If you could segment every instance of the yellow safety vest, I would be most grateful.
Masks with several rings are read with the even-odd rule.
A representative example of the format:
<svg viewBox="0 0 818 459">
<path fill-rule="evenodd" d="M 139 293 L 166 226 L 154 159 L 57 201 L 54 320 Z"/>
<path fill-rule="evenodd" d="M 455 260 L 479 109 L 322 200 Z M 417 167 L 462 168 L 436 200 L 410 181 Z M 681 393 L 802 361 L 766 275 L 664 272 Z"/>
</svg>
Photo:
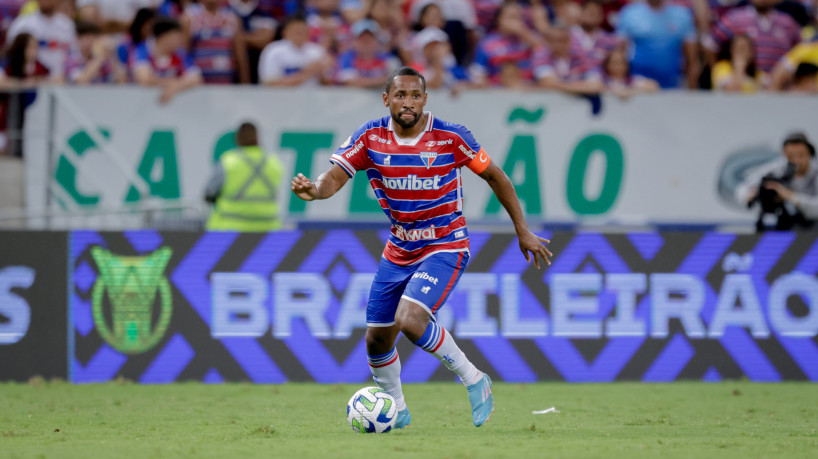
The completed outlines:
<svg viewBox="0 0 818 459">
<path fill-rule="evenodd" d="M 221 230 L 251 232 L 264 232 L 280 228 L 276 199 L 283 172 L 283 164 L 274 156 L 268 155 L 258 146 L 233 149 L 225 153 L 219 158 L 224 171 L 224 182 L 220 193 L 206 226 L 208 230 Z"/>
</svg>

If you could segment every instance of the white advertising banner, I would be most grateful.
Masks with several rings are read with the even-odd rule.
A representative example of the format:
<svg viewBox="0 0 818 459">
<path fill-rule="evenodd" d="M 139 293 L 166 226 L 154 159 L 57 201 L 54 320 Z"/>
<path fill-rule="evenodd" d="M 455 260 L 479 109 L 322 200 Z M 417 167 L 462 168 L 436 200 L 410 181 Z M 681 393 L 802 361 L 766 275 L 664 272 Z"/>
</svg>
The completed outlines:
<svg viewBox="0 0 818 459">
<path fill-rule="evenodd" d="M 623 100 L 607 96 L 595 100 L 548 93 L 477 91 L 452 94 L 430 93 L 427 109 L 440 118 L 465 125 L 513 181 L 531 222 L 648 224 L 653 223 L 732 223 L 753 221 L 755 215 L 728 199 L 733 187 L 748 169 L 778 154 L 781 140 L 791 131 L 800 130 L 818 139 L 818 104 L 814 98 L 779 95 L 733 96 L 704 93 L 664 93 Z M 388 114 L 379 91 L 338 89 L 272 89 L 251 87 L 199 88 L 180 95 L 168 105 L 159 105 L 156 90 L 137 88 L 97 87 L 43 89 L 27 112 L 25 136 L 27 210 L 33 212 L 57 209 L 72 212 L 97 208 L 115 208 L 148 199 L 199 204 L 216 156 L 232 146 L 232 133 L 243 120 L 259 125 L 262 145 L 280 156 L 287 169 L 280 191 L 281 208 L 287 219 L 363 220 L 384 218 L 362 173 L 331 200 L 306 204 L 289 193 L 289 176 L 298 172 L 314 178 L 329 167 L 329 156 L 361 123 Z M 468 170 L 465 174 L 465 215 L 474 222 L 506 217 L 490 188 Z"/>
</svg>

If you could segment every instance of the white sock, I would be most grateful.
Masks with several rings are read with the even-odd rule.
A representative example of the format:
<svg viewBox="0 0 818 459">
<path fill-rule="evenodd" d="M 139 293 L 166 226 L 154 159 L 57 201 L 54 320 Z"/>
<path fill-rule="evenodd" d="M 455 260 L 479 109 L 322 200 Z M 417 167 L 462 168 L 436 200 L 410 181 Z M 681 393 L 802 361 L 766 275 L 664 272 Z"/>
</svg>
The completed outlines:
<svg viewBox="0 0 818 459">
<path fill-rule="evenodd" d="M 406 405 L 400 381 L 401 363 L 395 347 L 387 353 L 379 355 L 367 355 L 369 366 L 375 382 L 395 399 L 398 412 L 406 409 Z"/>
<path fill-rule="evenodd" d="M 424 334 L 415 344 L 424 350 L 432 354 L 448 368 L 459 376 L 464 385 L 469 386 L 478 383 L 483 375 L 467 358 L 464 353 L 460 350 L 452 336 L 448 333 L 434 321 L 430 321 Z"/>
</svg>

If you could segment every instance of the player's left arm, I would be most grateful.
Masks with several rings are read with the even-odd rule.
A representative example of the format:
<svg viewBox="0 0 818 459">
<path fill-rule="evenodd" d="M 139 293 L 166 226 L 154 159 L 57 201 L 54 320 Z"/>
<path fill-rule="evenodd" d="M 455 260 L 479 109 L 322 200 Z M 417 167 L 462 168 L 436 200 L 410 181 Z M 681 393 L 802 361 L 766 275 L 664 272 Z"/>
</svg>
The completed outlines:
<svg viewBox="0 0 818 459">
<path fill-rule="evenodd" d="M 550 257 L 554 256 L 545 245 L 551 241 L 537 236 L 530 231 L 524 217 L 518 197 L 512 183 L 504 171 L 492 162 L 489 162 L 486 168 L 477 174 L 487 182 L 511 218 L 518 236 L 520 249 L 529 263 L 532 256 L 535 265 L 539 270 L 540 264 L 538 257 L 542 258 L 547 265 L 551 264 Z M 481 149 L 479 158 L 475 160 L 486 162 L 482 159 L 488 157 Z"/>
</svg>

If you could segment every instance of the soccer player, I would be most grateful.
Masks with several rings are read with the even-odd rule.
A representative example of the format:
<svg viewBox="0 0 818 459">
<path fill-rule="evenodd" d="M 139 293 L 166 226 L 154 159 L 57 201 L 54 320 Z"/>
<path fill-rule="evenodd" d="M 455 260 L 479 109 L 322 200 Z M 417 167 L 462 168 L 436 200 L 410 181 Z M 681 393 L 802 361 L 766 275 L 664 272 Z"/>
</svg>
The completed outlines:
<svg viewBox="0 0 818 459">
<path fill-rule="evenodd" d="M 291 188 L 298 197 L 307 201 L 332 197 L 358 170 L 364 170 L 384 211 L 391 220 L 392 230 L 372 285 L 366 311 L 367 321 L 366 341 L 369 366 L 377 384 L 395 398 L 398 412 L 395 428 L 405 428 L 412 420 L 401 389 L 400 375 L 401 365 L 394 345 L 399 331 L 420 348 L 432 354 L 459 377 L 468 390 L 474 425 L 479 427 L 488 420 L 494 406 L 490 378 L 475 367 L 458 347 L 450 333 L 436 323 L 436 315 L 458 281 L 469 261 L 469 239 L 462 207 L 461 167 L 466 166 L 488 183 L 512 219 L 524 257 L 540 268 L 540 258 L 549 265 L 551 253 L 545 246 L 549 241 L 533 234 L 528 228 L 512 183 L 503 171 L 495 165 L 465 127 L 438 119 L 423 111 L 427 98 L 424 76 L 412 68 L 403 67 L 390 73 L 382 100 L 390 112 L 389 116 L 367 122 L 340 146 L 330 161 L 333 165 L 314 182 L 300 173 L 291 181 Z"/>
</svg>

